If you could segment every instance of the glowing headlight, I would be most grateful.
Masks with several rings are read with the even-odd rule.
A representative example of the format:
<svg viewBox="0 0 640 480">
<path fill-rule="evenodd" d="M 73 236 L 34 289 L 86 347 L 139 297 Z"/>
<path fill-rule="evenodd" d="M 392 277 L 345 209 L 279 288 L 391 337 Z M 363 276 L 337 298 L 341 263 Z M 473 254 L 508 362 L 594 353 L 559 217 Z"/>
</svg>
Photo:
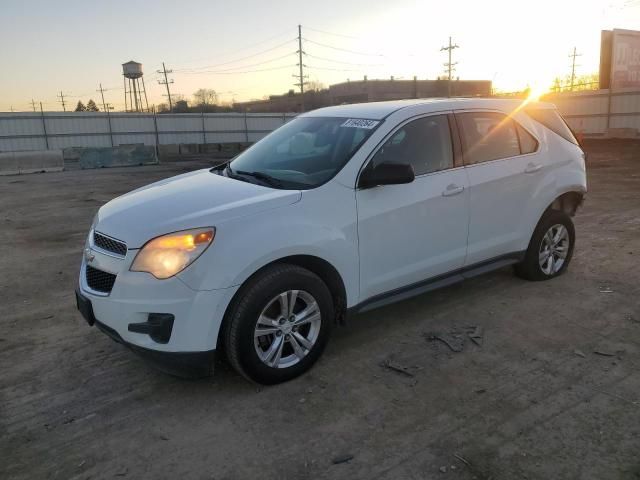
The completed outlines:
<svg viewBox="0 0 640 480">
<path fill-rule="evenodd" d="M 182 271 L 199 257 L 213 241 L 215 234 L 215 228 L 203 228 L 177 232 L 154 238 L 145 244 L 136 256 L 130 269 L 131 271 L 146 272 L 150 273 L 159 279 L 165 279 L 173 276 Z"/>
</svg>

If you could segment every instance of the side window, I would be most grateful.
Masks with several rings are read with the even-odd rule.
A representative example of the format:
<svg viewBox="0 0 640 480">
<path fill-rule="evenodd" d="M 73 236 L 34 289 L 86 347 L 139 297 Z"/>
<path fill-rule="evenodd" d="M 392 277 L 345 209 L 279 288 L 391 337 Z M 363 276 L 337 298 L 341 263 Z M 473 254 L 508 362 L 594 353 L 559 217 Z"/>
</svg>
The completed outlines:
<svg viewBox="0 0 640 480">
<path fill-rule="evenodd" d="M 468 112 L 455 114 L 461 129 L 462 142 L 464 147 L 464 158 L 467 165 L 516 156 L 520 154 L 519 140 L 516 131 L 515 122 L 503 114 L 491 112 Z"/>
<path fill-rule="evenodd" d="M 377 152 L 372 161 L 374 165 L 385 163 L 407 163 L 412 165 L 416 176 L 446 169 L 453 167 L 453 157 L 451 135 L 447 115 L 436 115 L 418 119 L 406 124 L 393 134 Z"/>
<path fill-rule="evenodd" d="M 580 144 L 565 121 L 555 109 L 550 109 L 530 108 L 525 111 L 532 118 L 548 128 L 568 141 L 576 145 Z"/>
<path fill-rule="evenodd" d="M 526 154 L 535 152 L 537 150 L 538 144 L 537 140 L 527 131 L 519 124 L 515 121 L 520 144 L 520 148 L 521 154 Z"/>
</svg>

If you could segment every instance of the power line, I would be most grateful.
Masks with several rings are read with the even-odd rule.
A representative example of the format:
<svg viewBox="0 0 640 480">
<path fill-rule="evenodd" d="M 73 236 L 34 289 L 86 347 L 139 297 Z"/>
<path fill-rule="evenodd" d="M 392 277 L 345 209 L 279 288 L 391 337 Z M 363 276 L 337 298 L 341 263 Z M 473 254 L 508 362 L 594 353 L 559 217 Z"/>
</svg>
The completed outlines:
<svg viewBox="0 0 640 480">
<path fill-rule="evenodd" d="M 335 60 L 328 58 L 318 56 L 307 53 L 308 57 L 329 62 L 349 65 L 356 66 L 364 66 L 373 67 L 384 66 L 381 63 L 375 64 L 357 63 L 345 61 Z"/>
<path fill-rule="evenodd" d="M 350 39 L 359 40 L 359 38 L 352 36 L 338 33 L 334 33 L 322 30 L 316 29 L 306 26 L 305 25 L 305 29 L 319 33 L 320 33 L 337 37 L 347 38 Z"/>
<path fill-rule="evenodd" d="M 306 41 L 316 45 L 335 50 L 358 55 L 369 56 L 384 56 L 381 54 L 375 54 L 364 52 L 357 51 L 334 46 L 315 41 L 307 38 L 302 38 Z"/>
<path fill-rule="evenodd" d="M 290 43 L 296 39 L 291 39 L 268 49 L 263 50 L 254 54 L 242 57 L 237 59 L 224 62 L 216 64 L 190 68 L 176 69 L 176 72 L 184 72 L 198 70 L 209 69 L 227 65 L 235 63 L 264 54 L 282 47 Z"/>
<path fill-rule="evenodd" d="M 242 71 L 216 71 L 194 72 L 190 74 L 214 75 L 227 75 L 244 74 L 261 72 L 277 70 L 288 68 L 298 65 L 296 64 L 289 64 L 287 65 L 280 66 L 269 68 L 252 70 Z M 170 82 L 173 83 L 173 81 Z"/>
<path fill-rule="evenodd" d="M 231 73 L 236 70 L 240 70 L 262 65 L 280 60 L 288 57 L 297 52 L 291 52 L 284 55 L 260 62 L 252 64 L 239 66 L 220 70 L 206 70 L 202 71 L 182 72 L 182 73 L 187 75 L 191 74 L 214 73 L 225 73 L 229 72 Z"/>
<path fill-rule="evenodd" d="M 169 111 L 172 112 L 172 103 L 170 89 L 169 84 L 174 82 L 172 78 L 169 82 L 167 75 L 168 73 L 172 73 L 172 69 L 167 71 L 164 61 L 163 64 L 163 70 L 158 70 L 157 73 L 163 73 L 164 77 L 164 81 L 162 80 L 158 80 L 158 83 L 166 86 L 167 95 L 168 99 L 169 107 Z M 125 100 L 126 98 L 126 88 L 125 90 Z"/>
<path fill-rule="evenodd" d="M 439 51 L 448 51 L 448 62 L 444 64 L 447 68 L 448 76 L 448 97 L 451 97 L 452 73 L 455 69 L 454 66 L 458 63 L 456 62 L 452 63 L 452 51 L 457 48 L 459 48 L 458 44 L 453 45 L 451 37 L 449 37 L 449 42 L 447 47 L 442 47 Z"/>
<path fill-rule="evenodd" d="M 310 66 L 306 66 L 307 68 L 315 70 L 340 71 L 338 72 L 360 72 L 364 70 L 360 69 L 348 69 L 340 68 L 322 67 Z"/>
<path fill-rule="evenodd" d="M 284 31 L 278 34 L 267 38 L 263 40 L 232 51 L 224 52 L 219 56 L 223 57 L 233 55 L 237 53 L 252 49 L 257 46 L 261 46 L 274 40 L 280 38 L 284 36 L 291 36 L 289 31 Z M 197 62 L 205 60 L 203 57 L 199 59 L 191 60 L 184 62 L 172 62 L 176 65 L 185 65 L 185 64 Z M 286 42 L 292 41 L 296 39 L 291 39 Z M 204 68 L 210 68 L 209 66 Z M 277 48 L 277 46 L 272 48 Z"/>
</svg>

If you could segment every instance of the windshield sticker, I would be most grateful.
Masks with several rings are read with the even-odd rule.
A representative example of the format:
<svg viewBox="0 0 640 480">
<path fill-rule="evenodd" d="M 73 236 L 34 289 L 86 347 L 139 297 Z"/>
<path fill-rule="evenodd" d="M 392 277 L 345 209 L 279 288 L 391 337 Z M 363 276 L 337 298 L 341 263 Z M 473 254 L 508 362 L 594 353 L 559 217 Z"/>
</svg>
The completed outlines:
<svg viewBox="0 0 640 480">
<path fill-rule="evenodd" d="M 375 120 L 361 119 L 348 119 L 340 126 L 343 127 L 356 128 L 369 129 L 373 129 L 380 122 Z"/>
</svg>

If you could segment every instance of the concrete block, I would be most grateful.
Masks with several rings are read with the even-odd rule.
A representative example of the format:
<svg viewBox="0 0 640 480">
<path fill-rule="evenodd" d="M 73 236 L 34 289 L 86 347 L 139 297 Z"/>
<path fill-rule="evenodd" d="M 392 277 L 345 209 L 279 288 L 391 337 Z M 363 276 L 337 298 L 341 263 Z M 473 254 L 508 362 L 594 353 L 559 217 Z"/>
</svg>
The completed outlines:
<svg viewBox="0 0 640 480">
<path fill-rule="evenodd" d="M 223 143 L 222 142 L 220 151 L 226 153 L 231 154 L 235 154 L 240 152 L 240 144 L 238 143 Z"/>
<path fill-rule="evenodd" d="M 80 168 L 85 169 L 112 167 L 133 166 L 159 164 L 154 146 L 147 146 L 140 143 L 135 145 L 122 145 L 115 147 L 90 147 L 81 149 L 79 161 Z"/>
<path fill-rule="evenodd" d="M 0 175 L 8 175 L 32 173 L 60 171 L 64 170 L 64 162 L 62 150 L 44 150 L 40 151 L 13 152 L 0 153 Z"/>
<path fill-rule="evenodd" d="M 63 155 L 65 162 L 70 161 L 79 161 L 80 156 L 82 148 L 80 147 L 69 147 L 63 149 Z"/>
<path fill-rule="evenodd" d="M 179 153 L 182 154 L 198 154 L 199 150 L 198 148 L 198 144 L 180 144 L 179 149 Z"/>
<path fill-rule="evenodd" d="M 158 155 L 161 156 L 175 156 L 179 155 L 180 151 L 179 145 L 177 144 L 169 144 L 167 145 L 158 145 Z"/>
<path fill-rule="evenodd" d="M 199 145 L 199 152 L 205 154 L 213 153 L 217 153 L 220 152 L 220 144 L 218 143 L 210 143 L 206 144 L 203 144 Z"/>
<path fill-rule="evenodd" d="M 609 128 L 607 131 L 607 138 L 613 138 L 622 139 L 637 138 L 638 136 L 638 129 L 634 128 Z"/>
</svg>

